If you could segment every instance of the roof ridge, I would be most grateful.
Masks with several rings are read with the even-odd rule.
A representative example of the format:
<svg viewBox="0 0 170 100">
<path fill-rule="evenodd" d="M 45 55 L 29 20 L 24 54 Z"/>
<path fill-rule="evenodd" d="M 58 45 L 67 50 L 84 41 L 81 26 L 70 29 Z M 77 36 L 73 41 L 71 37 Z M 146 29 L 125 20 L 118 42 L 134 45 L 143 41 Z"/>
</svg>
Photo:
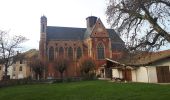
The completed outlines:
<svg viewBox="0 0 170 100">
<path fill-rule="evenodd" d="M 75 28 L 80 29 L 85 29 L 87 28 L 77 27 L 71 27 L 59 26 L 46 26 L 48 27 L 52 27 L 56 28 L 54 27 L 59 28 L 74 28 L 77 29 Z"/>
</svg>

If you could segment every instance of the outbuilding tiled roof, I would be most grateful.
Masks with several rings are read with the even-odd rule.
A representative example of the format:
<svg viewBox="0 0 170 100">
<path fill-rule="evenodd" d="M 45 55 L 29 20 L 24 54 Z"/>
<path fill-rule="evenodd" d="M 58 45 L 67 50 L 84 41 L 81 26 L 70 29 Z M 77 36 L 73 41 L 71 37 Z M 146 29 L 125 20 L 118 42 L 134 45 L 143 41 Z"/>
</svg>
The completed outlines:
<svg viewBox="0 0 170 100">
<path fill-rule="evenodd" d="M 147 52 L 136 54 L 130 56 L 130 54 L 127 58 L 126 56 L 125 58 L 120 60 L 119 62 L 123 63 L 127 65 L 131 65 L 134 66 L 132 65 L 136 66 L 147 65 L 151 65 L 153 63 L 163 59 L 170 58 L 170 50 L 163 50 L 165 51 L 151 52 Z"/>
<path fill-rule="evenodd" d="M 129 67 L 133 68 L 132 67 L 136 68 L 134 67 L 147 66 L 155 66 L 155 63 L 161 61 L 163 61 L 167 59 L 170 59 L 170 50 L 163 50 L 165 51 L 151 52 L 146 52 L 139 54 L 131 55 L 131 57 L 128 55 L 125 56 L 127 57 L 122 57 L 122 59 L 118 59 L 117 61 L 110 59 L 106 58 L 106 61 L 108 61 L 112 63 L 112 65 L 111 63 L 108 67 L 120 68 L 124 68 L 124 66 Z M 107 63 L 103 65 L 104 66 L 106 66 Z"/>
</svg>

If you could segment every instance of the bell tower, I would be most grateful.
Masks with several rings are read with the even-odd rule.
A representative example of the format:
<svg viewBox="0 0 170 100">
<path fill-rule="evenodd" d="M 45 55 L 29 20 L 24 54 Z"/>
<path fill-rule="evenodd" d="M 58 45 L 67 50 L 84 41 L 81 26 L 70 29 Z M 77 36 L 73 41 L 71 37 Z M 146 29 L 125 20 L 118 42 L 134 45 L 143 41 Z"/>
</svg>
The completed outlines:
<svg viewBox="0 0 170 100">
<path fill-rule="evenodd" d="M 43 15 L 42 17 L 41 15 L 40 22 L 40 37 L 39 50 L 39 56 L 41 60 L 45 60 L 46 56 L 46 44 L 47 40 L 46 42 L 46 37 L 47 23 L 47 18 Z"/>
<path fill-rule="evenodd" d="M 46 34 L 47 24 L 47 18 L 43 15 L 41 18 L 40 25 L 41 23 L 40 28 L 41 38 L 45 38 Z"/>
</svg>

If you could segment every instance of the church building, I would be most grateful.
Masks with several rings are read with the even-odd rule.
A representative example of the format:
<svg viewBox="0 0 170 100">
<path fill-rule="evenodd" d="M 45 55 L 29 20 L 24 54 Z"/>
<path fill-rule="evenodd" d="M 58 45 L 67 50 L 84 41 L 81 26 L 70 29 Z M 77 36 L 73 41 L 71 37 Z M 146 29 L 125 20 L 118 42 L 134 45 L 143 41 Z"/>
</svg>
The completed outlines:
<svg viewBox="0 0 170 100">
<path fill-rule="evenodd" d="M 115 60 L 122 56 L 123 50 L 125 49 L 125 45 L 124 43 L 117 33 L 112 29 L 106 29 L 99 17 L 98 18 L 94 16 L 90 16 L 86 18 L 87 26 L 86 28 L 68 27 L 48 26 L 47 23 L 47 18 L 44 16 L 41 17 L 40 26 L 40 41 L 39 45 L 40 57 L 42 59 L 46 59 L 50 62 L 55 61 L 56 57 L 63 56 L 67 58 L 72 61 L 72 63 L 67 69 L 64 73 L 64 76 L 71 77 L 75 77 L 80 76 L 80 70 L 77 65 L 78 62 L 81 57 L 90 57 L 94 59 L 96 63 L 96 73 L 101 74 L 103 74 L 102 66 L 105 62 L 105 58 L 113 59 Z M 55 78 L 60 77 L 60 74 L 53 67 L 52 63 L 50 64 L 49 62 L 46 74 L 47 79 L 48 78 Z"/>
</svg>

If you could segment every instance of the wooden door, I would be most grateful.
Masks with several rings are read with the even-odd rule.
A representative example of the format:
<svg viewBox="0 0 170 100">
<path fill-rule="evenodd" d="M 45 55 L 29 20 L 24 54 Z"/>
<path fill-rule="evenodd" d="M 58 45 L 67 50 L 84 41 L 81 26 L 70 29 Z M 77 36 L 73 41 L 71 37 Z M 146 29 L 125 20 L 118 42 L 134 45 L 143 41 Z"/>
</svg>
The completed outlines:
<svg viewBox="0 0 170 100">
<path fill-rule="evenodd" d="M 112 69 L 110 68 L 105 68 L 105 77 L 108 78 L 112 78 Z"/>
<path fill-rule="evenodd" d="M 169 66 L 158 66 L 160 67 L 156 67 L 157 75 L 158 83 L 165 83 L 170 82 L 170 75 Z"/>
<path fill-rule="evenodd" d="M 127 81 L 132 81 L 132 76 L 131 69 L 125 69 L 127 70 L 122 70 L 123 78 Z"/>
</svg>

